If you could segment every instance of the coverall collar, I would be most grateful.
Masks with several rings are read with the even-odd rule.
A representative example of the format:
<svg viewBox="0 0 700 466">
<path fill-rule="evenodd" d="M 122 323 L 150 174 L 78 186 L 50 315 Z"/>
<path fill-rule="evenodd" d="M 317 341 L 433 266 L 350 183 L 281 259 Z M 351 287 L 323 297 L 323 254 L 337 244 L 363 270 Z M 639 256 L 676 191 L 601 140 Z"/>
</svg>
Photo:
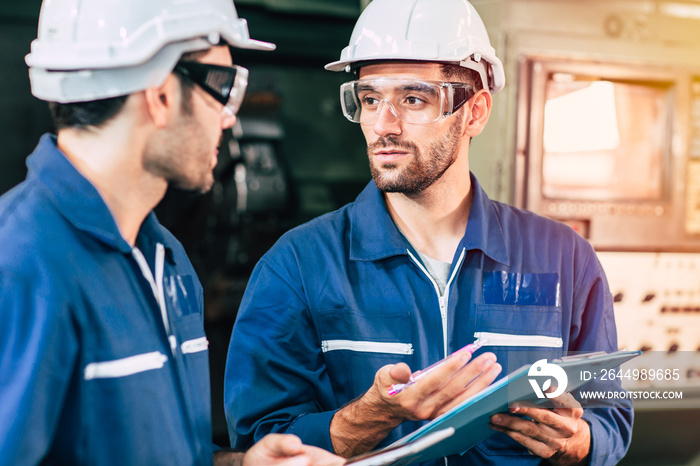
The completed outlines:
<svg viewBox="0 0 700 466">
<path fill-rule="evenodd" d="M 28 179 L 33 179 L 47 188 L 49 196 L 63 216 L 76 228 L 93 236 L 105 244 L 126 254 L 131 253 L 132 247 L 122 236 L 111 212 L 94 185 L 80 173 L 58 148 L 56 135 L 44 134 L 36 148 L 26 161 L 29 170 Z M 161 232 L 154 213 L 150 212 L 144 221 L 139 232 L 139 242 L 145 235 L 151 242 L 167 243 Z"/>
<path fill-rule="evenodd" d="M 470 171 L 470 176 L 473 194 L 473 198 L 465 234 L 458 248 L 464 247 L 468 250 L 477 249 L 482 251 L 491 259 L 505 265 L 510 265 L 509 252 L 504 232 L 500 222 L 500 216 L 496 211 L 499 204 L 490 200 L 474 175 Z"/>
<path fill-rule="evenodd" d="M 371 180 L 355 201 L 351 215 L 350 246 L 350 260 L 370 261 L 379 260 L 398 255 L 406 255 L 411 246 L 399 231 L 388 212 L 383 195 Z M 477 249 L 482 251 L 493 260 L 508 265 L 508 252 L 503 232 L 494 207 L 474 175 L 470 173 L 473 192 L 473 200 L 465 233 L 457 250 L 464 248 L 468 250 Z"/>
</svg>

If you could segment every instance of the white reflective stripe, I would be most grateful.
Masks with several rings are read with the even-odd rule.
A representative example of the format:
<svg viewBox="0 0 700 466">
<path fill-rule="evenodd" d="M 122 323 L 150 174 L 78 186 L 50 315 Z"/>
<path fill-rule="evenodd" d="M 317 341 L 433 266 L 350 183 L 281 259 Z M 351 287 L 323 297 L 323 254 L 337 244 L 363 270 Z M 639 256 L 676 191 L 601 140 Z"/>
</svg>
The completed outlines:
<svg viewBox="0 0 700 466">
<path fill-rule="evenodd" d="M 204 351 L 208 349 L 209 343 L 206 337 L 202 337 L 186 341 L 181 344 L 181 349 L 183 354 L 194 353 Z"/>
<path fill-rule="evenodd" d="M 413 347 L 411 343 L 393 343 L 383 342 L 363 341 L 341 340 L 325 340 L 321 342 L 322 351 L 325 352 L 337 350 L 347 350 L 361 352 L 383 353 L 409 355 L 413 354 Z"/>
<path fill-rule="evenodd" d="M 163 353 L 156 351 L 154 352 L 141 354 L 111 361 L 99 362 L 95 362 L 87 364 L 84 370 L 84 380 L 90 380 L 100 378 L 116 378 L 131 375 L 138 373 L 162 368 L 168 359 Z"/>
<path fill-rule="evenodd" d="M 521 335 L 500 333 L 484 332 L 475 332 L 474 337 L 478 340 L 484 340 L 483 346 L 518 346 L 541 347 L 561 348 L 563 345 L 563 339 L 556 337 L 537 335 Z"/>
</svg>

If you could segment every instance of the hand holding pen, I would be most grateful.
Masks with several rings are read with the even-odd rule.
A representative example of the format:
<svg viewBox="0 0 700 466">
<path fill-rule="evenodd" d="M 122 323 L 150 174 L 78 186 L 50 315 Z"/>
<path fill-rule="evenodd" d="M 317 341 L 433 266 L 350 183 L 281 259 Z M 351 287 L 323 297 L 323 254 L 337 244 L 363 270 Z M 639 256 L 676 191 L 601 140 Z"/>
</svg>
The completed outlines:
<svg viewBox="0 0 700 466">
<path fill-rule="evenodd" d="M 484 339 L 477 339 L 476 341 L 463 347 L 451 355 L 431 365 L 426 368 L 411 375 L 410 380 L 406 383 L 393 384 L 388 393 L 390 395 L 396 395 L 406 388 L 412 385 L 425 376 L 445 363 L 446 360 L 453 355 L 460 352 L 467 351 L 472 354 L 478 349 L 486 343 Z"/>
<path fill-rule="evenodd" d="M 491 384 L 501 371 L 501 366 L 497 363 L 495 354 L 487 352 L 472 359 L 472 353 L 485 342 L 479 342 L 475 345 L 466 347 L 447 358 L 438 365 L 431 366 L 412 374 L 409 366 L 403 362 L 383 366 L 376 372 L 373 384 L 362 396 L 349 403 L 335 413 L 330 426 L 331 438 L 343 439 L 341 447 L 344 452 L 360 452 L 360 444 L 366 451 L 366 439 L 371 438 L 378 442 L 396 427 L 406 420 L 418 421 L 434 419 L 475 395 Z M 398 393 L 411 383 L 418 384 L 402 393 Z M 389 395 L 390 391 L 398 395 Z"/>
</svg>

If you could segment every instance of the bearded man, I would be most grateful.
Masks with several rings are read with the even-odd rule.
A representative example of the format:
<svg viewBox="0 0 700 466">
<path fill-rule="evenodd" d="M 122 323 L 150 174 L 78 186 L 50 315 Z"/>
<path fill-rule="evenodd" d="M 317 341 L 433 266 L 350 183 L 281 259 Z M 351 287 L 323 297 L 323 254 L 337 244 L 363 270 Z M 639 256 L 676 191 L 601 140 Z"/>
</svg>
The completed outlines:
<svg viewBox="0 0 700 466">
<path fill-rule="evenodd" d="M 290 231 L 260 260 L 251 278 L 234 327 L 227 366 L 225 397 L 231 444 L 242 448 L 269 432 L 293 432 L 306 442 L 347 457 L 393 442 L 465 400 L 503 374 L 544 358 L 553 359 L 575 351 L 617 351 L 611 295 L 604 274 L 591 246 L 567 226 L 489 199 L 469 169 L 470 141 L 485 129 L 492 106 L 492 93 L 504 87 L 505 75 L 475 8 L 465 0 L 374 0 L 364 11 L 340 60 L 326 66 L 327 70 L 355 72 L 355 79 L 341 85 L 341 104 L 346 118 L 359 124 L 367 141 L 372 180 L 353 203 Z M 630 440 L 632 411 L 629 404 L 612 409 L 584 409 L 567 393 L 554 399 L 557 410 L 517 405 L 490 418 L 494 435 L 465 452 L 429 464 L 541 464 L 543 457 L 556 464 L 614 464 L 624 455 Z M 410 371 L 426 367 L 451 354 L 447 362 L 398 394 L 390 394 L 391 385 L 409 382 Z M 474 358 L 460 348 L 483 336 L 485 345 Z"/>
</svg>

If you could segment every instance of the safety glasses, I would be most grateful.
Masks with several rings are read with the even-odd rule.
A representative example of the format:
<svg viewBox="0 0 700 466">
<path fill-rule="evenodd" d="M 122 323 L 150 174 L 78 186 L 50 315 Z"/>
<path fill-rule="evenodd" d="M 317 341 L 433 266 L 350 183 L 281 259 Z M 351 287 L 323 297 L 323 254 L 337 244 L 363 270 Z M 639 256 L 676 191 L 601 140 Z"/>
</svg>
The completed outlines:
<svg viewBox="0 0 700 466">
<path fill-rule="evenodd" d="M 342 84 L 340 89 L 342 110 L 345 116 L 350 121 L 364 125 L 371 125 L 375 124 L 384 106 L 388 106 L 393 115 L 405 123 L 416 124 L 426 124 L 434 122 L 441 118 L 447 118 L 455 112 L 474 95 L 474 88 L 471 84 L 421 80 L 411 80 L 396 78 L 375 78 L 377 79 L 357 80 Z"/>
<path fill-rule="evenodd" d="M 238 111 L 243 100 L 248 81 L 248 70 L 240 66 L 234 65 L 230 67 L 201 63 L 192 61 L 181 61 L 175 66 L 174 71 L 189 79 L 200 87 L 219 102 L 224 105 L 223 111 L 231 115 L 235 115 Z"/>
</svg>

